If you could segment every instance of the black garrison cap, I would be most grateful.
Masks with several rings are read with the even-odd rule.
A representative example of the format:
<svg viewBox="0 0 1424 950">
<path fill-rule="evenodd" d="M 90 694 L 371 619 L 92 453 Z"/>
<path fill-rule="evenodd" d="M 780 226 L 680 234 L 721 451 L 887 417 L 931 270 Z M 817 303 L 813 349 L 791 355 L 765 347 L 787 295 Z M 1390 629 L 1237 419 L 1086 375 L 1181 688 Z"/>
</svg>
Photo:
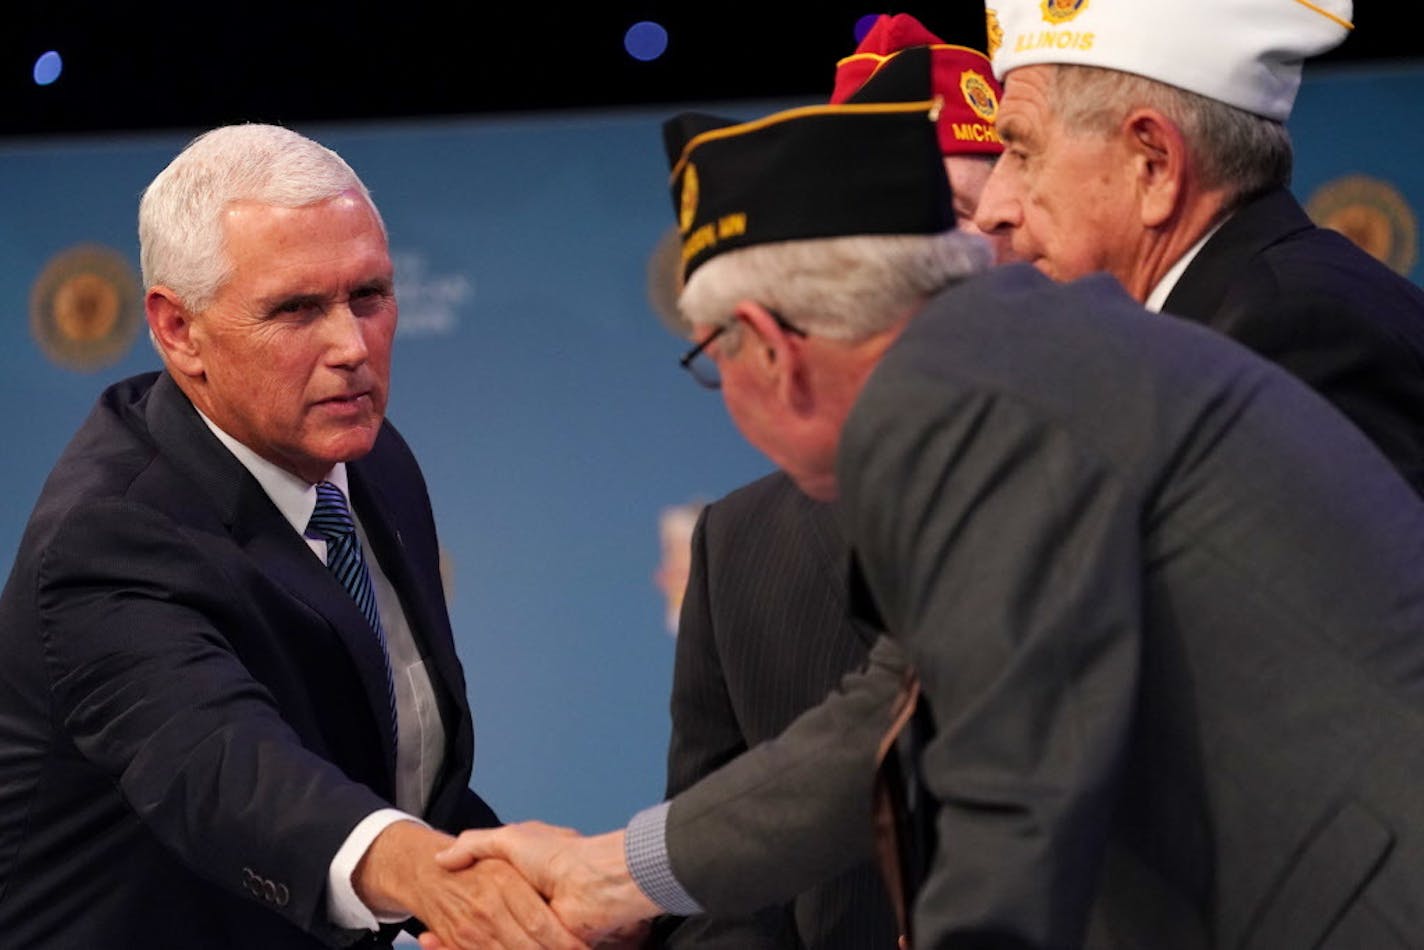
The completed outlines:
<svg viewBox="0 0 1424 950">
<path fill-rule="evenodd" d="M 930 92 L 930 51 L 922 47 L 896 57 L 846 103 L 795 108 L 745 123 L 697 113 L 684 113 L 663 124 L 664 140 L 671 170 L 671 193 L 682 242 L 681 256 L 684 280 L 703 263 L 730 249 L 780 241 L 867 234 L 931 234 L 953 228 L 955 221 L 935 123 L 939 107 Z"/>
</svg>

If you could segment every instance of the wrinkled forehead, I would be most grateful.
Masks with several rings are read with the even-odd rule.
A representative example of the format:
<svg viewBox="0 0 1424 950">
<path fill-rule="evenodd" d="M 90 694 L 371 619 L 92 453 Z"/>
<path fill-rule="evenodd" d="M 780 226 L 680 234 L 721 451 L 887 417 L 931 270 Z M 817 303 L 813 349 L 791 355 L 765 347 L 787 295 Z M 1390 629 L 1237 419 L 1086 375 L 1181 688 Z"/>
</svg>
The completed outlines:
<svg viewBox="0 0 1424 950">
<path fill-rule="evenodd" d="M 1055 108 L 1052 93 L 1055 71 L 1052 66 L 1029 66 L 1014 70 L 1006 76 L 1005 90 L 996 119 L 996 131 L 1005 145 L 1025 146 L 1043 143 L 1058 133 L 1062 122 Z"/>
</svg>

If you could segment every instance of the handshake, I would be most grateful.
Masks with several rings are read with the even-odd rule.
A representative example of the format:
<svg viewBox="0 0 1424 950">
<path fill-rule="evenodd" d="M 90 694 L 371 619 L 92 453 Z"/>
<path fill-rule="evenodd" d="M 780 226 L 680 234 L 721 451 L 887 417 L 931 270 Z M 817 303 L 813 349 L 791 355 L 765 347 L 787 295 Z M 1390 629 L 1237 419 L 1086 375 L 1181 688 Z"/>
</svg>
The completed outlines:
<svg viewBox="0 0 1424 950">
<path fill-rule="evenodd" d="M 648 930 L 643 922 L 662 912 L 629 877 L 625 856 L 623 830 L 587 838 L 570 829 L 535 822 L 464 832 L 456 839 L 412 822 L 396 822 L 378 835 L 352 877 L 358 896 L 384 920 L 413 914 L 430 929 L 419 937 L 422 950 L 474 950 L 478 948 L 548 948 L 578 950 L 592 946 L 637 947 Z"/>
</svg>

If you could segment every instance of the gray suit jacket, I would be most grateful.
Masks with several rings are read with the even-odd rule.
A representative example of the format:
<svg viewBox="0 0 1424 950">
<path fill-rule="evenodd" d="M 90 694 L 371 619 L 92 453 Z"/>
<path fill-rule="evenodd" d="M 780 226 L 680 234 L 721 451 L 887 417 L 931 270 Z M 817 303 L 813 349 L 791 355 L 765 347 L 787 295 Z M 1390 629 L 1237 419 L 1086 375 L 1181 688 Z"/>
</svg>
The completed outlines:
<svg viewBox="0 0 1424 950">
<path fill-rule="evenodd" d="M 1424 687 L 1424 508 L 1369 442 L 1308 389 L 1230 342 L 1184 323 L 1149 317 L 1104 277 L 1061 287 L 1017 266 L 971 281 L 931 302 L 873 375 L 845 433 L 841 458 L 843 520 L 889 629 L 919 667 L 934 733 L 921 755 L 922 778 L 939 806 L 936 863 L 916 907 L 916 945 L 939 946 L 1412 946 L 1424 931 L 1424 820 L 1421 691 Z M 677 876 L 707 907 L 748 905 L 806 870 L 857 857 L 853 844 L 836 854 L 824 839 L 855 841 L 855 811 L 869 805 L 852 746 L 875 727 L 846 716 L 893 677 L 895 659 L 877 647 L 870 673 L 779 741 L 754 750 L 735 776 L 694 789 L 671 809 L 667 841 Z M 774 795 L 778 765 L 815 757 L 823 766 L 798 828 L 782 823 L 764 845 L 721 829 L 717 801 L 740 798 L 743 813 Z M 844 724 L 845 742 L 795 746 L 834 731 Z"/>
</svg>

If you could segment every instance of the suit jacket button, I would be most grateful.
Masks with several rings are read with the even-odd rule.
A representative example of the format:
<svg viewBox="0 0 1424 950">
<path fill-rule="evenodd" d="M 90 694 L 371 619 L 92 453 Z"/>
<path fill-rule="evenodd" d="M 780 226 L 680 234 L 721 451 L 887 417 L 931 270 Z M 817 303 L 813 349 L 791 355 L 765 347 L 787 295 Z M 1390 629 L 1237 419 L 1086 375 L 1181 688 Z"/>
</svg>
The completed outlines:
<svg viewBox="0 0 1424 950">
<path fill-rule="evenodd" d="M 276 904 L 280 907 L 285 907 L 289 902 L 289 890 L 287 886 L 280 883 L 276 885 Z"/>
<path fill-rule="evenodd" d="M 276 887 L 273 881 L 269 880 L 263 880 L 262 895 L 264 899 L 271 903 L 276 903 Z"/>
</svg>

